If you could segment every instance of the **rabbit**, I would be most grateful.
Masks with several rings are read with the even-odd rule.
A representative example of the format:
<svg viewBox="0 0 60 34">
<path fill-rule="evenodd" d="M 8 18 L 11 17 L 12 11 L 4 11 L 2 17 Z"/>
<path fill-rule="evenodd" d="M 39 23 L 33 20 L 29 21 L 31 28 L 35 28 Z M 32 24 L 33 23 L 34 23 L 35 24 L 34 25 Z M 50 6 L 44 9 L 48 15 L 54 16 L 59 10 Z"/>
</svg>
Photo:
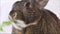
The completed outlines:
<svg viewBox="0 0 60 34">
<path fill-rule="evenodd" d="M 49 0 L 21 0 L 23 1 L 18 1 L 13 4 L 13 7 L 9 14 L 9 19 L 13 21 L 14 22 L 12 28 L 12 34 L 60 34 L 60 23 L 59 19 L 54 13 L 49 10 L 44 8 L 47 4 Z"/>
</svg>

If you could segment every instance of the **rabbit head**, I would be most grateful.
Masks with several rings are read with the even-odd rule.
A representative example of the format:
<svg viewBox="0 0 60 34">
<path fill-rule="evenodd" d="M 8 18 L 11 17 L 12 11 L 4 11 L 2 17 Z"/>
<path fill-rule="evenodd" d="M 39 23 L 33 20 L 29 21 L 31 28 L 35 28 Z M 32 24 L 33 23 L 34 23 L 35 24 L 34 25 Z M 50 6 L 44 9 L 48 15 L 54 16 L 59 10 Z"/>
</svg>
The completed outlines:
<svg viewBox="0 0 60 34">
<path fill-rule="evenodd" d="M 25 7 L 24 7 L 24 2 L 21 1 L 16 2 L 13 6 L 12 10 L 10 11 L 10 13 L 9 13 L 9 18 L 10 20 L 14 21 L 13 25 L 15 28 L 20 29 L 24 28 L 30 25 L 32 25 L 37 23 L 28 23 L 28 24 L 26 24 L 27 21 L 29 22 L 32 21 L 32 18 L 33 16 L 31 12 L 33 12 L 31 11 L 31 12 L 29 10 L 25 9 Z M 23 14 L 23 11 L 25 14 Z M 26 12 L 24 12 L 26 10 Z M 28 13 L 26 13 L 27 11 Z M 26 20 L 27 18 L 28 20 Z M 36 12 L 34 13 L 35 14 Z M 38 17 L 37 15 L 36 16 Z M 30 21 L 29 20 L 30 19 Z M 28 11 L 29 11 L 29 12 Z M 26 16 L 27 15 L 27 16 Z M 32 15 L 32 16 L 31 15 Z"/>
<path fill-rule="evenodd" d="M 16 29 L 20 29 L 20 30 L 24 27 L 26 27 L 26 23 L 25 25 L 24 21 L 23 10 L 22 12 L 23 8 L 23 5 L 24 3 L 20 1 L 16 1 L 18 2 L 15 2 L 12 9 L 9 14 L 9 19 L 13 21 L 14 22 L 13 25 Z"/>
<path fill-rule="evenodd" d="M 48 0 L 21 0 L 23 1 L 19 1 L 14 4 L 12 9 L 10 13 L 9 14 L 9 18 L 14 21 L 14 24 L 15 22 L 17 26 L 25 28 L 26 27 L 34 24 L 35 26 L 36 22 L 35 22 L 38 18 L 39 20 L 40 15 L 40 11 L 38 10 L 33 10 L 36 8 L 45 8 L 43 7 L 47 4 Z M 31 9 L 27 9 L 27 8 L 31 8 Z M 34 9 L 32 9 L 32 8 L 33 8 Z M 29 24 L 26 24 L 27 23 Z"/>
</svg>

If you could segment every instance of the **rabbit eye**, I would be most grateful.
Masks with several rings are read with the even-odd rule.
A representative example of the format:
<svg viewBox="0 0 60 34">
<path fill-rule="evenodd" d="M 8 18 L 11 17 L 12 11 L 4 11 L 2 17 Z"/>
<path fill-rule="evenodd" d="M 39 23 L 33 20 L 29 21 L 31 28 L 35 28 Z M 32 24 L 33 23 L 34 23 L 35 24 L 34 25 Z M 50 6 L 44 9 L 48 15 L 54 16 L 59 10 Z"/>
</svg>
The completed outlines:
<svg viewBox="0 0 60 34">
<path fill-rule="evenodd" d="M 30 6 L 30 2 L 27 2 L 25 6 L 28 8 Z"/>
</svg>

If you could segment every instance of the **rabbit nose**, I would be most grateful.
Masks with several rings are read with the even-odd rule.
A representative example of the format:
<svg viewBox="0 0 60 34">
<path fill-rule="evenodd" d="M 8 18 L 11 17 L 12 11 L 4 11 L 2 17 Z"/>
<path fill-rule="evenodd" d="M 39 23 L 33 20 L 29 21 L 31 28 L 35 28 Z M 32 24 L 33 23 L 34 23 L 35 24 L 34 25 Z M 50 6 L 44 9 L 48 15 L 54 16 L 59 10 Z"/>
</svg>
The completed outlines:
<svg viewBox="0 0 60 34">
<path fill-rule="evenodd" d="M 12 18 L 9 14 L 8 18 L 11 20 L 12 20 Z"/>
<path fill-rule="evenodd" d="M 17 14 L 16 12 L 11 15 L 12 18 L 16 18 Z"/>
<path fill-rule="evenodd" d="M 9 16 L 9 19 L 12 19 L 14 16 L 14 14 L 9 14 L 8 18 Z"/>
<path fill-rule="evenodd" d="M 17 13 L 16 12 L 8 16 L 10 20 L 14 20 L 17 16 Z"/>
<path fill-rule="evenodd" d="M 15 16 L 15 13 L 12 15 Z"/>
<path fill-rule="evenodd" d="M 17 14 L 18 13 L 14 13 L 14 14 L 8 16 L 10 20 L 12 20 L 16 18 Z"/>
<path fill-rule="evenodd" d="M 17 13 L 15 12 L 13 15 L 14 20 L 17 16 Z"/>
</svg>

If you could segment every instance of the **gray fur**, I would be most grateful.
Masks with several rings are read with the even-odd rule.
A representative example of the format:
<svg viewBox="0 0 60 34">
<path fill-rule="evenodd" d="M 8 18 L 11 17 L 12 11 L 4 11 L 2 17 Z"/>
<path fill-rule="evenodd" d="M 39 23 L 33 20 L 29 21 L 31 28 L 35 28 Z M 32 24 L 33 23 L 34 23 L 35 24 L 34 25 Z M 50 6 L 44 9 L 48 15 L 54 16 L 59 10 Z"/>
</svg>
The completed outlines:
<svg viewBox="0 0 60 34">
<path fill-rule="evenodd" d="M 9 17 L 10 19 L 13 20 L 16 25 L 17 23 L 22 23 L 22 22 L 18 22 L 17 20 L 20 20 L 23 21 L 23 22 L 25 25 L 31 24 L 32 23 L 32 25 L 29 25 L 29 26 L 22 28 L 22 30 L 20 30 L 16 28 L 14 26 L 12 27 L 12 34 L 60 34 L 60 22 L 57 16 L 55 14 L 48 10 L 43 8 L 47 5 L 48 2 L 48 0 L 28 0 L 27 2 L 26 0 L 18 1 L 14 3 L 13 7 L 10 13 L 9 14 L 11 16 Z M 33 23 L 37 23 L 33 25 Z M 21 28 L 20 26 L 19 28 Z M 10 17 L 12 17 L 10 18 Z M 17 25 L 17 26 L 19 26 Z M 11 18 L 12 18 L 12 19 Z"/>
</svg>

